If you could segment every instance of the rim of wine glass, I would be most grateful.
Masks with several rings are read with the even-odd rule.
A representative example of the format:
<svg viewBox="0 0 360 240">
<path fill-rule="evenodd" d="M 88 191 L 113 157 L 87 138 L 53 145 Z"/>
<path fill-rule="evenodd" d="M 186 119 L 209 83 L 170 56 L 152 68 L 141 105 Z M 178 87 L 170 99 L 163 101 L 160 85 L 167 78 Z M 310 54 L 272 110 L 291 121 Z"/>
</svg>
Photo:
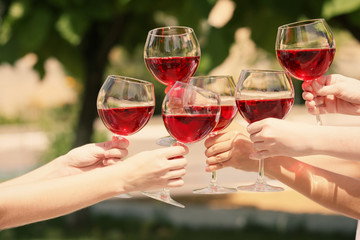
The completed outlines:
<svg viewBox="0 0 360 240">
<path fill-rule="evenodd" d="M 153 29 L 148 32 L 148 35 L 157 36 L 165 37 L 168 36 L 178 36 L 190 34 L 195 32 L 194 31 L 193 28 L 185 26 L 163 26 L 165 27 L 161 27 L 155 28 Z M 183 33 L 173 34 L 158 34 L 157 31 L 166 29 L 168 30 L 171 29 L 181 29 L 185 31 Z"/>
<path fill-rule="evenodd" d="M 203 75 L 199 76 L 193 76 L 189 78 L 187 82 L 190 83 L 191 79 L 208 79 L 206 78 L 213 79 L 219 79 L 223 78 L 230 79 L 232 81 L 234 89 L 234 94 L 235 96 L 235 92 L 236 84 L 233 77 L 230 75 Z M 206 89 L 208 91 L 214 92 L 218 94 L 219 94 L 218 92 L 214 91 L 213 91 Z"/>
<path fill-rule="evenodd" d="M 325 22 L 325 19 L 323 18 L 318 18 L 314 19 L 310 19 L 294 22 L 282 25 L 277 28 L 279 29 L 290 28 L 299 27 L 307 25 L 316 23 L 317 22 Z"/>
<path fill-rule="evenodd" d="M 151 85 L 153 88 L 153 84 L 150 82 L 143 80 L 131 77 L 116 75 L 108 75 L 106 79 L 110 79 L 109 78 L 116 80 L 121 80 L 130 82 L 135 83 L 147 85 Z"/>
<path fill-rule="evenodd" d="M 200 76 L 193 76 L 189 78 L 190 79 L 188 80 L 197 78 L 201 79 L 210 78 L 216 78 L 214 79 L 221 78 L 232 78 L 232 79 L 234 78 L 230 75 L 202 75 Z"/>
<path fill-rule="evenodd" d="M 177 81 L 171 88 L 169 91 L 170 92 L 172 88 L 174 88 L 175 85 L 179 85 L 180 84 L 185 86 L 189 86 L 196 89 L 196 90 L 209 92 L 214 94 L 218 96 L 219 96 L 219 94 L 215 92 L 199 87 L 195 86 L 196 85 L 192 85 L 188 82 L 185 82 Z"/>
<path fill-rule="evenodd" d="M 286 71 L 282 70 L 265 69 L 264 69 L 244 69 L 240 72 L 252 72 L 254 73 L 259 72 L 264 73 L 268 72 L 269 73 L 282 73 L 289 74 Z"/>
</svg>

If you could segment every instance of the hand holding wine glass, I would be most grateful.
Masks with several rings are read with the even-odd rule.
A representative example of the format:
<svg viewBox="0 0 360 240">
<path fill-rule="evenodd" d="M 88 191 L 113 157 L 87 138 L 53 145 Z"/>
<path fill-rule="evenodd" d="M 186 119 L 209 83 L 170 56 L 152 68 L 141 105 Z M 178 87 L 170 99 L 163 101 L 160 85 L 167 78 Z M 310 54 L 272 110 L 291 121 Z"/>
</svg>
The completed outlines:
<svg viewBox="0 0 360 240">
<path fill-rule="evenodd" d="M 148 122 L 154 113 L 155 103 L 154 87 L 152 83 L 132 78 L 121 76 L 111 75 L 106 78 L 104 83 L 99 91 L 97 101 L 97 108 L 99 116 L 104 124 L 115 136 L 117 138 L 134 134 L 142 129 Z M 122 197 L 129 197 L 129 195 L 122 195 Z"/>
<path fill-rule="evenodd" d="M 176 140 L 175 144 L 190 144 L 202 140 L 209 134 L 210 134 L 217 124 L 220 116 L 220 98 L 216 93 L 181 82 L 176 82 L 165 97 L 162 106 L 162 115 L 165 126 L 170 135 Z M 180 207 L 184 208 L 184 205 L 172 199 L 169 192 L 169 189 L 164 189 L 160 192 L 147 193 L 146 195 L 155 199 Z"/>
<path fill-rule="evenodd" d="M 217 76 L 199 76 L 191 77 L 188 82 L 191 85 L 205 89 L 219 94 L 220 100 L 221 110 L 220 117 L 219 121 L 214 129 L 210 134 L 210 135 L 214 136 L 220 131 L 224 129 L 231 123 L 237 112 L 237 108 L 235 102 L 235 84 L 232 77 L 228 75 L 221 75 Z M 219 194 L 232 193 L 237 191 L 236 188 L 225 187 L 218 185 L 217 180 L 217 175 L 215 170 L 211 174 L 211 180 L 208 186 L 200 189 L 193 190 L 193 193 L 198 194 Z"/>
<path fill-rule="evenodd" d="M 239 80 L 237 84 L 235 96 L 236 100 L 236 104 L 239 112 L 248 123 L 252 123 L 267 118 L 274 118 L 283 119 L 290 110 L 294 101 L 294 89 L 289 74 L 283 71 L 263 70 L 242 70 Z M 241 190 L 261 192 L 267 192 L 282 191 L 284 188 L 269 185 L 264 178 L 264 159 L 259 159 L 259 166 L 258 177 L 255 183 L 247 186 L 239 186 L 238 189 Z"/>
<path fill-rule="evenodd" d="M 290 73 L 290 75 L 297 79 L 305 81 L 305 84 L 311 84 L 311 81 L 320 77 L 328 70 L 334 58 L 336 46 L 335 45 L 335 40 L 332 31 L 324 19 L 312 19 L 283 25 L 278 28 L 275 48 L 278 60 L 283 68 Z M 322 125 L 319 115 L 317 113 L 316 117 L 318 125 Z"/>
</svg>

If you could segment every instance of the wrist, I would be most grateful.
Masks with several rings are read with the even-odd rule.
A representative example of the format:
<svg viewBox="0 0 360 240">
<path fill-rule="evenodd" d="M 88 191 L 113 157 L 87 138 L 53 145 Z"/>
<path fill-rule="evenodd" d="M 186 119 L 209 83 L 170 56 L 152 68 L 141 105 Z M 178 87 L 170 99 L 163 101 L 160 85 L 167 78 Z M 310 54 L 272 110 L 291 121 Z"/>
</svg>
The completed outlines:
<svg viewBox="0 0 360 240">
<path fill-rule="evenodd" d="M 50 164 L 51 169 L 54 169 L 54 176 L 57 177 L 61 177 L 68 176 L 72 175 L 70 170 L 69 165 L 67 162 L 67 158 L 66 155 L 61 155 L 63 156 L 60 156 L 48 163 L 49 166 Z"/>
</svg>

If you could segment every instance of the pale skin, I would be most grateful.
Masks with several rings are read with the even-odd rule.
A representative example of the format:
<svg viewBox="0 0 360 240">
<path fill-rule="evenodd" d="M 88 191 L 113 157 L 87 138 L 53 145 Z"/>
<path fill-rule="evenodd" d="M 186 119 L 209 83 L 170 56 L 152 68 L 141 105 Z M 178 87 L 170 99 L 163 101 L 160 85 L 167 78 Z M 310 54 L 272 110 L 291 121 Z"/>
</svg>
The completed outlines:
<svg viewBox="0 0 360 240">
<path fill-rule="evenodd" d="M 228 132 L 217 138 L 210 138 L 205 142 L 208 167 L 206 171 L 213 171 L 229 166 L 247 171 L 257 171 L 257 163 L 254 159 L 265 158 L 265 172 L 270 178 L 275 178 L 323 206 L 353 218 L 360 219 L 360 211 L 358 207 L 360 203 L 360 162 L 354 160 L 360 159 L 360 153 L 358 149 L 359 136 L 360 130 L 356 127 L 344 127 L 314 126 L 301 123 L 288 122 L 277 119 L 267 119 L 250 124 L 247 128 L 248 133 Z M 306 101 L 306 106 L 311 114 L 336 113 L 360 115 L 360 84 L 358 80 L 338 75 L 328 75 L 315 80 L 310 86 L 307 82 L 303 84 L 304 93 L 303 97 Z M 325 154 L 336 158 L 322 160 L 314 159 L 307 162 L 298 160 L 292 157 L 306 156 L 315 154 Z"/>
<path fill-rule="evenodd" d="M 268 177 L 277 179 L 288 186 L 314 201 L 332 210 L 356 219 L 360 219 L 360 208 L 358 207 L 360 203 L 360 162 L 351 161 L 347 162 L 342 159 L 332 159 L 330 163 L 326 160 L 312 161 L 306 162 L 290 157 L 279 156 L 265 159 L 264 163 L 265 173 Z M 240 128 L 239 131 L 232 131 L 220 134 L 209 138 L 205 141 L 207 161 L 208 166 L 205 171 L 212 172 L 227 167 L 232 167 L 240 170 L 256 172 L 258 169 L 258 161 L 248 158 L 254 151 L 253 144 L 245 133 Z"/>
<path fill-rule="evenodd" d="M 184 157 L 168 160 L 173 157 L 186 155 L 188 151 L 187 147 L 177 146 L 142 152 L 121 161 L 127 154 L 128 141 L 124 139 L 115 142 L 111 141 L 97 144 L 89 144 L 72 150 L 68 153 L 27 174 L 0 184 L 1 197 L 0 202 L 0 229 L 5 229 L 61 216 L 110 198 L 124 193 L 162 188 L 171 188 L 183 186 L 184 182 L 182 178 L 185 174 L 185 168 L 188 162 Z"/>
<path fill-rule="evenodd" d="M 360 127 L 338 126 L 322 126 L 320 127 L 302 123 L 294 122 L 289 122 L 270 118 L 250 124 L 247 129 L 250 135 L 250 139 L 254 142 L 254 147 L 256 151 L 251 157 L 257 159 L 284 155 L 293 157 L 320 154 L 328 155 L 353 160 L 360 160 L 360 154 L 357 147 L 360 140 Z M 305 82 L 303 85 L 304 92 L 302 97 L 306 100 L 305 105 L 307 106 L 309 113 L 314 114 L 320 111 L 320 114 L 331 113 L 336 113 L 356 115 L 360 115 L 360 81 L 340 75 L 335 74 L 333 75 L 327 75 L 313 81 L 311 85 Z"/>
</svg>

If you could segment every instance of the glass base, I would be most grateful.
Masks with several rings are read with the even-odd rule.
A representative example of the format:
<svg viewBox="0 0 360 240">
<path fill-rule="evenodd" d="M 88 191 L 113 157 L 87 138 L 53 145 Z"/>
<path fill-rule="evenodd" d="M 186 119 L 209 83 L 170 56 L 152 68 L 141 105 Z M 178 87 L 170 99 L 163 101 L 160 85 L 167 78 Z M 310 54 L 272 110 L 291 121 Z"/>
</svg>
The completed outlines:
<svg viewBox="0 0 360 240">
<path fill-rule="evenodd" d="M 176 141 L 173 137 L 169 136 L 165 136 L 167 137 L 164 137 L 157 139 L 156 143 L 161 146 L 167 146 L 165 147 L 173 146 L 176 142 Z"/>
<path fill-rule="evenodd" d="M 236 188 L 232 188 L 224 187 L 216 185 L 211 185 L 210 183 L 210 185 L 204 188 L 196 189 L 192 191 L 195 194 L 227 194 L 237 192 L 237 190 Z"/>
<path fill-rule="evenodd" d="M 186 207 L 182 204 L 172 199 L 170 195 L 163 191 L 160 191 L 156 192 L 142 192 L 144 195 L 157 200 L 173 205 L 181 208 L 185 208 Z"/>
<path fill-rule="evenodd" d="M 284 188 L 276 186 L 273 186 L 266 183 L 266 181 L 258 181 L 254 183 L 254 184 L 242 186 L 238 186 L 237 189 L 243 191 L 261 192 L 277 192 L 284 191 Z"/>
<path fill-rule="evenodd" d="M 132 198 L 132 195 L 127 193 L 123 193 L 125 194 L 121 194 L 114 197 L 121 198 Z"/>
</svg>

